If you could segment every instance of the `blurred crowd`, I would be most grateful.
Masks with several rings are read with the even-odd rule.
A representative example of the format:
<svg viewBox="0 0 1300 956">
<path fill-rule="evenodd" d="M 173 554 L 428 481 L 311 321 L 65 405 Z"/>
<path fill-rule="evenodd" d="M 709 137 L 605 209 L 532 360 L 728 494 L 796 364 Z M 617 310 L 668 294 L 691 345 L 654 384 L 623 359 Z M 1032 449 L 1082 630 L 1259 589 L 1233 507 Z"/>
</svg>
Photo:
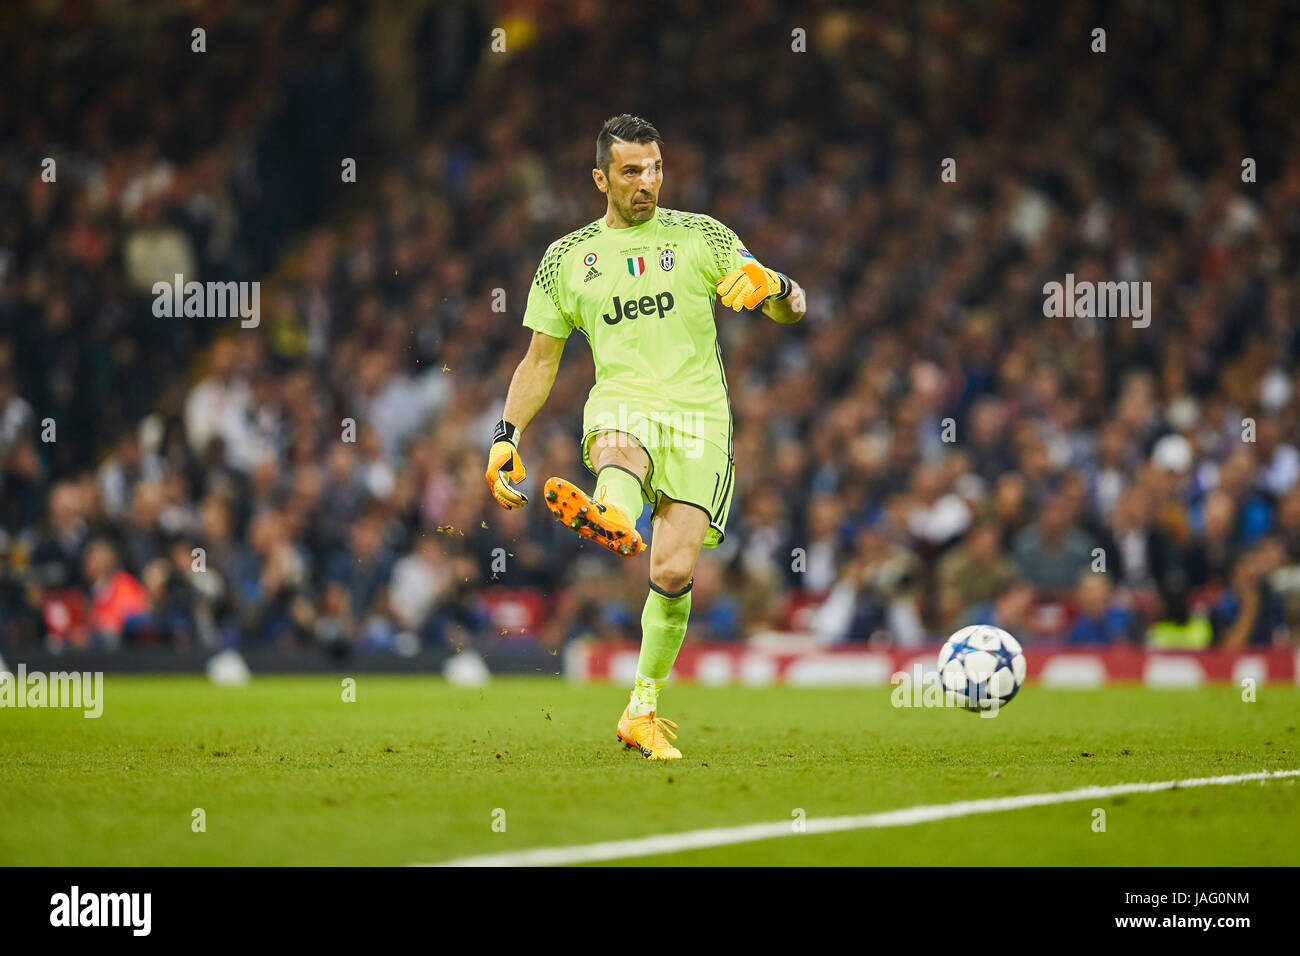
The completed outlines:
<svg viewBox="0 0 1300 956">
<path fill-rule="evenodd" d="M 50 113 L 0 91 L 15 136 L 0 143 L 0 476 L 3 486 L 0 640 L 114 647 L 124 643 L 393 651 L 538 642 L 555 649 L 581 635 L 637 639 L 648 565 L 584 547 L 535 500 L 516 513 L 495 506 L 482 479 L 486 447 L 529 333 L 519 324 L 532 275 L 548 242 L 603 214 L 589 175 L 600 121 L 624 109 L 650 118 L 665 136 L 665 206 L 707 212 L 733 228 L 761 261 L 792 275 L 808 290 L 808 319 L 794 328 L 719 310 L 718 325 L 735 417 L 736 491 L 726 538 L 697 568 L 690 639 L 734 641 L 764 630 L 795 631 L 821 643 L 919 644 L 968 623 L 993 623 L 1031 641 L 1176 647 L 1264 646 L 1300 640 L 1300 130 L 1300 38 L 1279 2 L 1229 9 L 1195 5 L 1113 17 L 1111 4 L 885 2 L 872 14 L 813 3 L 798 23 L 764 3 L 740 23 L 683 0 L 666 3 L 637 44 L 613 42 L 599 4 L 502 3 L 508 50 L 480 57 L 458 95 L 418 98 L 416 136 L 378 139 L 355 184 L 315 185 L 267 213 L 264 156 L 285 110 L 216 72 L 192 75 L 184 48 L 162 64 L 170 85 L 101 82 L 46 95 Z M 289 4 L 276 44 L 260 36 L 244 68 L 261 90 L 320 89 L 357 69 L 381 89 L 459 36 L 465 21 L 436 17 L 363 68 L 359 6 Z M 552 473 L 586 481 L 576 445 L 594 366 L 584 342 L 571 341 L 548 404 L 522 437 L 531 493 Z M 259 328 L 153 319 L 141 290 L 174 272 L 262 280 Z M 1152 320 L 1045 318 L 1043 286 L 1070 273 L 1081 281 L 1150 281 Z M 359 83 L 318 126 L 384 128 L 382 104 Z M 57 186 L 38 178 L 43 155 L 62 155 Z M 210 125 L 203 136 L 180 125 L 195 111 Z M 791 28 L 807 30 L 807 53 L 792 52 Z M 1091 51 L 1096 24 L 1107 26 L 1106 53 Z M 42 441 L 45 418 L 57 422 L 57 444 Z M 325 76 L 311 52 L 333 51 Z M 301 204 L 327 207 L 313 223 Z"/>
</svg>

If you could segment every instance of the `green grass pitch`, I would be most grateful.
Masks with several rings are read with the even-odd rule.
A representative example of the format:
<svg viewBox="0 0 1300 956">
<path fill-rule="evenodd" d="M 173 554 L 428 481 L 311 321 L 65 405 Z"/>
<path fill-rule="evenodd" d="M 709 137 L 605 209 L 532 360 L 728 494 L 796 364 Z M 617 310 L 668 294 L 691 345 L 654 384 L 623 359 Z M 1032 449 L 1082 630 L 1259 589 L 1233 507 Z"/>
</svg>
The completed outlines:
<svg viewBox="0 0 1300 956">
<path fill-rule="evenodd" d="M 895 709 L 888 687 L 862 690 L 672 686 L 664 693 L 662 714 L 680 723 L 681 762 L 648 762 L 618 745 L 613 728 L 627 697 L 621 688 L 541 678 L 497 678 L 481 689 L 456 688 L 434 677 L 357 676 L 356 702 L 343 702 L 339 677 L 257 677 L 245 688 L 218 688 L 199 678 L 106 676 L 103 716 L 95 721 L 69 710 L 0 709 L 0 865 L 396 865 L 439 862 L 467 855 L 607 841 L 712 827 L 791 820 L 797 807 L 813 818 L 1100 785 L 1300 768 L 1300 688 L 1264 685 L 1250 703 L 1234 687 L 1160 691 L 1129 687 L 1077 692 L 1030 686 L 994 720 L 950 709 Z M 633 864 L 832 864 L 1295 865 L 1300 863 L 1300 784 L 1293 778 L 1061 804 L 896 828 L 800 836 L 624 861 Z M 1096 806 L 1106 810 L 1106 832 L 1092 829 Z M 191 828 L 195 808 L 205 811 L 206 832 Z"/>
</svg>

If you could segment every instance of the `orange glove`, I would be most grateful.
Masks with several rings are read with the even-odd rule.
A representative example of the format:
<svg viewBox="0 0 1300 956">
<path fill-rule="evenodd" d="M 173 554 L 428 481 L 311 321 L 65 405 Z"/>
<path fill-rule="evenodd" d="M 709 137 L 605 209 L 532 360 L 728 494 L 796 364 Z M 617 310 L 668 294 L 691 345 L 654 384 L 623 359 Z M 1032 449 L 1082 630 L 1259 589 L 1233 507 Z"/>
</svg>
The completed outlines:
<svg viewBox="0 0 1300 956">
<path fill-rule="evenodd" d="M 738 268 L 721 279 L 717 287 L 724 306 L 739 312 L 742 308 L 753 309 L 759 307 L 763 301 L 770 297 L 782 298 L 789 294 L 792 287 L 790 280 L 773 270 L 751 263 Z"/>
<path fill-rule="evenodd" d="M 525 479 L 526 471 L 515 444 L 518 439 L 518 430 L 503 421 L 498 424 L 491 449 L 485 477 L 494 497 L 500 505 L 508 510 L 521 507 L 527 502 L 527 495 L 516 485 Z"/>
</svg>

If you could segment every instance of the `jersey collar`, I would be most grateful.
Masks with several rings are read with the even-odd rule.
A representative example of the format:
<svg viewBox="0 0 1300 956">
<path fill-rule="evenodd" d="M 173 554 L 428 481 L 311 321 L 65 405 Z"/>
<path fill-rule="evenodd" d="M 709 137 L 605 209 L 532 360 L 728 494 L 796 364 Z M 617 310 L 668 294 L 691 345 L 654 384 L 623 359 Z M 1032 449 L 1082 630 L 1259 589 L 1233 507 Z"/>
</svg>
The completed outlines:
<svg viewBox="0 0 1300 956">
<path fill-rule="evenodd" d="M 601 228 L 602 232 L 621 235 L 634 235 L 640 230 L 653 225 L 657 223 L 661 206 L 657 203 L 650 219 L 642 223 L 624 228 L 620 229 L 616 229 L 606 224 L 603 216 L 597 220 Z"/>
</svg>

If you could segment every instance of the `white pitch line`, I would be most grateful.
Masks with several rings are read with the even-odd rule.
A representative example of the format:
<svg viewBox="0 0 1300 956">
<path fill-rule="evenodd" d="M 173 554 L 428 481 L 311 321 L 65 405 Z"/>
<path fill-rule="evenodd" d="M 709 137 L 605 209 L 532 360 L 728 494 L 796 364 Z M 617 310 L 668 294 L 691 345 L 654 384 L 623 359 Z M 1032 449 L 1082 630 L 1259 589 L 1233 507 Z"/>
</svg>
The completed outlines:
<svg viewBox="0 0 1300 956">
<path fill-rule="evenodd" d="M 1300 769 L 1156 782 L 1093 786 L 1061 792 L 990 798 L 946 804 L 920 806 L 870 814 L 807 819 L 804 833 L 815 834 L 905 826 L 953 818 L 1129 794 L 1231 784 L 1300 776 Z M 650 856 L 796 835 L 791 821 L 698 830 L 577 846 L 542 848 L 459 858 L 439 863 L 413 865 L 471 867 L 498 866 L 557 866 Z"/>
</svg>

